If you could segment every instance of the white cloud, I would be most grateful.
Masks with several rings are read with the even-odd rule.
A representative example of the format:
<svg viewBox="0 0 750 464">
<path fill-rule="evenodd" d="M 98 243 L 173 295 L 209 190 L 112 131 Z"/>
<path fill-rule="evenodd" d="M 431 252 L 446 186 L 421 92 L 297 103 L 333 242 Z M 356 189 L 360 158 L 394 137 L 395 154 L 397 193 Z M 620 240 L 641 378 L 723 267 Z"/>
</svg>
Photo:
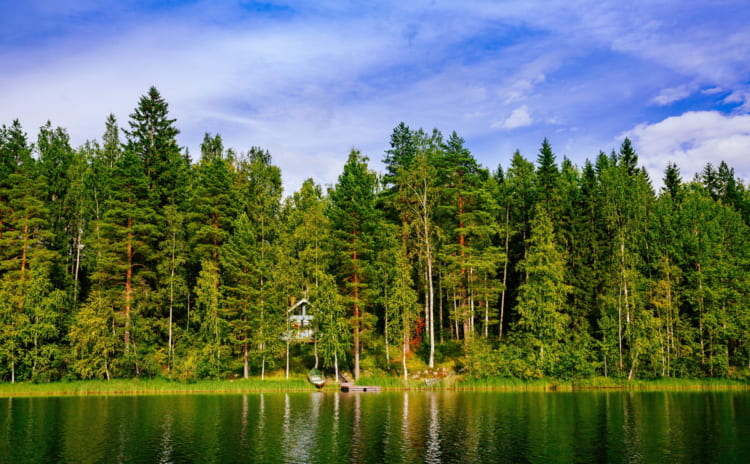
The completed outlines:
<svg viewBox="0 0 750 464">
<path fill-rule="evenodd" d="M 741 88 L 734 91 L 724 99 L 724 103 L 735 104 L 740 104 L 740 110 L 747 112 L 750 112 L 750 88 L 744 87 L 746 88 Z"/>
<path fill-rule="evenodd" d="M 493 128 L 507 129 L 510 130 L 531 125 L 533 121 L 530 115 L 527 105 L 522 105 L 514 110 L 505 120 L 496 122 L 492 124 Z"/>
<path fill-rule="evenodd" d="M 688 112 L 678 116 L 669 117 L 657 123 L 639 125 L 624 135 L 631 138 L 640 156 L 640 161 L 649 169 L 652 179 L 658 182 L 662 177 L 668 162 L 675 162 L 680 169 L 684 181 L 688 181 L 709 162 L 716 166 L 723 161 L 735 169 L 735 174 L 747 181 L 750 177 L 750 114 L 727 115 L 714 111 L 702 111 L 700 112 Z"/>
<path fill-rule="evenodd" d="M 693 86 L 683 85 L 681 86 L 662 89 L 658 95 L 652 99 L 652 103 L 662 106 L 665 106 L 688 97 L 693 93 L 694 89 Z"/>
<path fill-rule="evenodd" d="M 494 165 L 518 147 L 533 153 L 541 139 L 553 130 L 568 137 L 559 142 L 573 158 L 593 155 L 616 133 L 662 108 L 642 107 L 644 101 L 663 106 L 690 96 L 702 88 L 714 88 L 736 107 L 750 101 L 746 84 L 738 85 L 735 77 L 748 75 L 746 30 L 732 25 L 714 29 L 691 28 L 688 35 L 678 19 L 671 21 L 671 10 L 635 1 L 639 14 L 611 0 L 588 1 L 542 0 L 512 3 L 480 0 L 469 6 L 460 2 L 359 2 L 355 3 L 294 1 L 271 2 L 281 13 L 266 14 L 235 3 L 216 5 L 206 0 L 142 14 L 109 0 L 103 11 L 121 8 L 95 23 L 115 25 L 94 27 L 86 15 L 77 16 L 83 31 L 93 28 L 97 34 L 81 34 L 77 25 L 61 29 L 60 37 L 39 35 L 46 45 L 0 49 L 0 124 L 19 118 L 32 138 L 47 119 L 68 129 L 74 144 L 102 136 L 106 114 L 114 112 L 123 127 L 139 98 L 153 83 L 163 93 L 182 132 L 177 140 L 195 156 L 204 131 L 222 134 L 226 145 L 243 152 L 255 144 L 269 149 L 282 170 L 287 188 L 298 188 L 298 180 L 310 176 L 323 183 L 334 182 L 350 148 L 356 146 L 376 164 L 381 159 L 392 128 L 402 120 L 414 128 L 457 130 L 483 164 Z M 87 11 L 97 4 L 91 0 L 66 0 L 60 4 Z M 57 3 L 45 18 L 66 23 L 68 16 Z M 501 131 L 523 128 L 513 136 Z M 484 143 L 485 153 L 473 148 Z"/>
</svg>

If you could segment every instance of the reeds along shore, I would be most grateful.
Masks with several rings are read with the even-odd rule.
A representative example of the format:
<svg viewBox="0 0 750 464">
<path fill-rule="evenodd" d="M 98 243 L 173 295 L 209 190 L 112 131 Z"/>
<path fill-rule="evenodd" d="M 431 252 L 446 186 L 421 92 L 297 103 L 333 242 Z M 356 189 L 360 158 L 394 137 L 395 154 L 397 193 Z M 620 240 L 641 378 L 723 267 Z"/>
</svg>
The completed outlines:
<svg viewBox="0 0 750 464">
<path fill-rule="evenodd" d="M 668 379 L 631 381 L 600 377 L 565 381 L 550 379 L 526 380 L 509 378 L 491 377 L 478 379 L 472 378 L 449 377 L 430 382 L 423 379 L 411 379 L 405 383 L 403 378 L 387 376 L 361 377 L 357 384 L 378 386 L 385 391 L 439 391 L 443 390 L 460 391 L 585 391 L 608 390 L 643 391 L 676 390 L 750 390 L 750 383 L 725 379 Z M 41 384 L 26 383 L 0 384 L 0 397 L 22 397 L 120 395 L 191 394 L 208 394 L 276 392 L 312 392 L 317 390 L 301 376 L 289 379 L 281 378 L 264 379 L 256 378 L 233 380 L 205 380 L 189 383 L 177 382 L 164 379 L 135 379 L 129 380 L 56 382 Z M 331 382 L 322 390 L 328 392 L 338 391 L 338 384 Z"/>
</svg>

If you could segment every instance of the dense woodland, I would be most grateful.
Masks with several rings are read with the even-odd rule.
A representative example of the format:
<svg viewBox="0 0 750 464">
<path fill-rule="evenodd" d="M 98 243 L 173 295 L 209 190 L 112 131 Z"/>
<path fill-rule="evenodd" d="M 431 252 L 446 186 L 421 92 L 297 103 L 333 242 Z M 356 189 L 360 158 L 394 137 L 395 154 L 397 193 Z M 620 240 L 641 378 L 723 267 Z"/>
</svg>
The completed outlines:
<svg viewBox="0 0 750 464">
<path fill-rule="evenodd" d="M 153 87 L 140 100 L 123 129 L 112 115 L 107 119 L 102 140 L 71 148 L 66 130 L 46 123 L 32 141 L 18 121 L 0 129 L 0 379 L 6 382 L 156 376 L 179 379 L 246 377 L 284 369 L 289 355 L 293 372 L 303 372 L 317 362 L 324 368 L 406 374 L 407 365 L 444 366 L 469 375 L 522 377 L 750 377 L 750 193 L 727 164 L 709 165 L 691 181 L 682 179 L 677 165 L 669 165 L 658 193 L 627 138 L 616 152 L 596 154 L 582 166 L 558 160 L 546 139 L 532 161 L 516 151 L 508 163 L 493 170 L 480 166 L 455 131 L 449 137 L 400 124 L 393 130 L 382 174 L 372 171 L 365 156 L 353 149 L 335 185 L 325 190 L 310 180 L 285 198 L 280 173 L 268 152 L 255 146 L 244 152 L 224 147 L 221 136 L 206 134 L 198 157 L 177 146 L 178 130 L 160 93 Z M 287 309 L 301 298 L 309 299 L 317 330 L 315 342 L 286 345 Z"/>
</svg>

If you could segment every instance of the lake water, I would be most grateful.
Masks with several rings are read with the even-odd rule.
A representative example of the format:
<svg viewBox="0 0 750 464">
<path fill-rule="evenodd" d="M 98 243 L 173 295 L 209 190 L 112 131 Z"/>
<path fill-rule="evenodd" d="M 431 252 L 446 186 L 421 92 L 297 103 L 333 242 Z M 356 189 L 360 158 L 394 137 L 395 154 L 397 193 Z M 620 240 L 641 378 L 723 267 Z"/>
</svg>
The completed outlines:
<svg viewBox="0 0 750 464">
<path fill-rule="evenodd" d="M 0 463 L 244 463 L 445 462 L 487 463 L 491 462 L 732 463 L 750 463 L 750 392 L 585 392 L 563 393 L 489 392 L 391 392 L 385 393 L 298 393 L 42 398 L 0 398 Z"/>
</svg>

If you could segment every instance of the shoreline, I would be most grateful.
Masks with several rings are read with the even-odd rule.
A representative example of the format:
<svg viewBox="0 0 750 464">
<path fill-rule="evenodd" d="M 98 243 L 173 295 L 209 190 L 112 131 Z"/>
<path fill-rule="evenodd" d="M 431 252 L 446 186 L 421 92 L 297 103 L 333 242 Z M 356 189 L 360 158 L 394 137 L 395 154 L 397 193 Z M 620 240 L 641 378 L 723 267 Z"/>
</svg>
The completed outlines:
<svg viewBox="0 0 750 464">
<path fill-rule="evenodd" d="M 276 378 L 261 380 L 257 378 L 237 380 L 206 380 L 187 383 L 162 379 L 133 379 L 66 381 L 37 384 L 30 383 L 0 384 L 0 398 L 29 397 L 117 396 L 204 394 L 288 393 L 307 393 L 318 391 L 302 377 L 288 379 Z M 667 391 L 737 391 L 750 390 L 750 383 L 736 380 L 724 379 L 689 379 L 627 380 L 599 378 L 565 381 L 551 379 L 525 380 L 502 378 L 472 379 L 447 378 L 438 383 L 427 384 L 421 380 L 411 380 L 405 386 L 402 379 L 390 377 L 363 377 L 357 384 L 379 386 L 384 392 L 395 391 L 445 391 L 550 392 Z M 338 384 L 330 383 L 319 391 L 328 392 L 339 392 Z"/>
</svg>

